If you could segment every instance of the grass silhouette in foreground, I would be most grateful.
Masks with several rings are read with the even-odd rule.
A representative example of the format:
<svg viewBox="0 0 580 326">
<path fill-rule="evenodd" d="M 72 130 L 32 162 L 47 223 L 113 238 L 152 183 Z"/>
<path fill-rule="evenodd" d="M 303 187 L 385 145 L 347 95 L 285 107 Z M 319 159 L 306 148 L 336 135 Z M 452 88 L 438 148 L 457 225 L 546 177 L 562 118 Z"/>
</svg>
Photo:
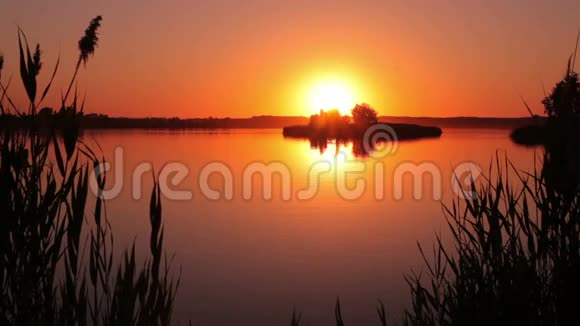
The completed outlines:
<svg viewBox="0 0 580 326">
<path fill-rule="evenodd" d="M 419 249 L 425 263 L 424 275 L 414 272 L 405 277 L 411 292 L 412 304 L 403 315 L 403 325 L 577 325 L 580 321 L 578 309 L 578 295 L 580 291 L 580 138 L 580 111 L 576 102 L 580 97 L 577 75 L 569 66 L 568 73 L 544 102 L 553 104 L 554 114 L 550 114 L 544 145 L 544 154 L 534 172 L 529 174 L 520 171 L 507 160 L 496 159 L 491 165 L 486 179 L 463 192 L 465 199 L 457 199 L 443 209 L 451 236 L 451 246 L 446 246 L 440 236 L 436 237 L 432 256 L 427 256 L 420 244 Z M 386 325 L 384 305 L 377 306 L 378 324 Z M 336 325 L 345 325 L 338 300 L 335 311 Z M 294 313 L 291 325 L 301 325 L 301 319 Z"/>
<path fill-rule="evenodd" d="M 173 303 L 178 283 L 169 277 L 169 264 L 163 252 L 163 233 L 161 201 L 159 188 L 156 183 L 151 196 L 150 209 L 151 236 L 150 241 L 151 256 L 140 267 L 136 260 L 134 244 L 122 254 L 118 264 L 114 263 L 112 230 L 105 212 L 103 200 L 97 196 L 92 217 L 87 210 L 90 168 L 98 169 L 104 158 L 99 159 L 93 150 L 78 140 L 79 133 L 78 118 L 84 109 L 75 92 L 70 103 L 68 97 L 82 63 L 86 64 L 98 44 L 97 32 L 102 20 L 99 16 L 92 20 L 79 43 L 79 59 L 66 94 L 62 99 L 60 111 L 64 123 L 61 129 L 39 130 L 36 111 L 49 91 L 58 68 L 58 61 L 48 84 L 37 101 L 37 77 L 42 67 L 40 45 L 31 53 L 25 34 L 19 28 L 20 73 L 29 101 L 28 109 L 19 109 L 8 95 L 9 82 L 5 86 L 0 79 L 0 107 L 2 115 L 13 114 L 26 118 L 33 123 L 26 129 L 5 129 L 0 132 L 0 206 L 2 212 L 0 224 L 0 325 L 170 325 Z M 96 174 L 96 182 L 100 193 L 105 188 L 106 174 Z M 49 159 L 52 148 L 54 159 Z"/>
</svg>

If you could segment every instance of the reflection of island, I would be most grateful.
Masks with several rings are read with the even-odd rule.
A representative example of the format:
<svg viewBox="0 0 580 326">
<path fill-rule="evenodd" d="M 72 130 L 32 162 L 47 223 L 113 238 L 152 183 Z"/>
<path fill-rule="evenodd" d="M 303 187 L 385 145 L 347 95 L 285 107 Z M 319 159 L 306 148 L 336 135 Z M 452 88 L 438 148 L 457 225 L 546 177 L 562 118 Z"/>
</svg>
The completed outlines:
<svg viewBox="0 0 580 326">
<path fill-rule="evenodd" d="M 335 149 L 334 156 L 338 155 L 341 149 L 347 149 L 352 142 L 351 152 L 354 156 L 364 158 L 369 157 L 375 149 L 374 144 L 370 144 L 367 149 L 364 144 L 362 140 L 354 139 L 350 140 L 344 139 L 338 139 L 318 138 L 320 139 L 309 138 L 310 148 L 319 150 L 318 151 L 322 154 L 326 153 L 328 149 L 329 145 L 334 145 Z M 381 144 L 379 142 L 377 145 Z"/>
<path fill-rule="evenodd" d="M 441 128 L 430 126 L 423 126 L 412 124 L 404 124 L 400 123 L 394 124 L 378 123 L 376 111 L 366 104 L 356 105 L 352 112 L 352 123 L 350 116 L 341 116 L 338 110 L 320 111 L 320 114 L 311 116 L 309 124 L 284 127 L 283 132 L 284 137 L 303 139 L 308 139 L 312 148 L 317 148 L 323 153 L 330 142 L 334 142 L 338 145 L 352 142 L 353 146 L 353 153 L 357 156 L 366 156 L 371 154 L 367 152 L 373 150 L 374 142 L 364 138 L 365 134 L 371 126 L 378 131 L 389 129 L 388 140 L 410 140 L 439 137 L 442 133 Z M 379 143 L 385 140 L 385 138 L 377 139 Z M 372 137 L 372 134 L 366 134 L 367 137 Z"/>
<path fill-rule="evenodd" d="M 296 137 L 292 137 L 286 136 L 284 137 L 299 139 L 308 139 L 311 149 L 316 149 L 322 154 L 326 153 L 329 146 L 336 145 L 336 151 L 334 154 L 336 155 L 340 152 L 341 148 L 347 149 L 351 143 L 352 145 L 351 149 L 353 156 L 358 157 L 365 158 L 370 156 L 372 152 L 376 150 L 376 146 L 380 146 L 385 140 L 379 139 L 376 144 L 371 143 L 365 146 L 364 142 L 362 138 L 345 139 L 339 138 L 318 138 Z M 407 139 L 403 139 L 404 142 L 406 140 L 411 141 L 419 138 Z"/>
</svg>

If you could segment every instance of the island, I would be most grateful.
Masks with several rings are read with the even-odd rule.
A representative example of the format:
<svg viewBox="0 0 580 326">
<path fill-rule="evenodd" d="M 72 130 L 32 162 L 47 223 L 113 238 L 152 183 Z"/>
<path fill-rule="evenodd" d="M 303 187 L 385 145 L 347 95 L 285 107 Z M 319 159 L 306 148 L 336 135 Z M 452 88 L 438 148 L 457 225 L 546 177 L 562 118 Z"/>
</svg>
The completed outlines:
<svg viewBox="0 0 580 326">
<path fill-rule="evenodd" d="M 340 128 L 325 128 L 321 129 L 312 127 L 309 125 L 304 125 L 288 126 L 283 128 L 283 133 L 284 137 L 293 138 L 302 138 L 306 139 L 317 138 L 331 138 L 342 139 L 344 140 L 362 138 L 368 128 L 357 125 L 353 123 Z M 380 125 L 384 125 L 392 128 L 395 132 L 398 140 L 408 140 L 426 138 L 433 138 L 440 137 L 442 133 L 441 128 L 433 126 L 424 126 L 413 124 L 391 123 L 379 123 L 374 126 Z"/>
<path fill-rule="evenodd" d="M 532 115 L 534 123 L 514 129 L 511 134 L 511 138 L 516 144 L 531 146 L 543 145 L 547 147 L 562 146 L 567 146 L 571 143 L 577 143 L 580 138 L 580 79 L 577 73 L 573 69 L 573 65 L 569 60 L 564 78 L 555 85 L 550 94 L 546 95 L 542 102 L 546 116 L 544 117 L 534 116 L 528 106 L 528 110 Z"/>
<path fill-rule="evenodd" d="M 530 146 L 535 146 L 542 145 L 546 142 L 547 128 L 546 124 L 543 120 L 542 123 L 537 123 L 524 126 L 516 128 L 511 132 L 510 137 L 514 143 L 519 145 Z"/>
<path fill-rule="evenodd" d="M 352 118 L 345 115 L 341 115 L 339 111 L 335 109 L 327 111 L 321 110 L 319 114 L 311 115 L 309 124 L 303 125 L 299 125 L 287 126 L 282 129 L 284 137 L 310 139 L 361 140 L 369 128 L 373 127 L 380 131 L 380 129 L 391 130 L 395 133 L 389 138 L 395 138 L 398 140 L 408 140 L 426 138 L 433 138 L 440 137 L 442 133 L 441 128 L 433 126 L 424 126 L 415 124 L 379 122 L 376 111 L 367 104 L 357 104 L 352 111 Z"/>
</svg>

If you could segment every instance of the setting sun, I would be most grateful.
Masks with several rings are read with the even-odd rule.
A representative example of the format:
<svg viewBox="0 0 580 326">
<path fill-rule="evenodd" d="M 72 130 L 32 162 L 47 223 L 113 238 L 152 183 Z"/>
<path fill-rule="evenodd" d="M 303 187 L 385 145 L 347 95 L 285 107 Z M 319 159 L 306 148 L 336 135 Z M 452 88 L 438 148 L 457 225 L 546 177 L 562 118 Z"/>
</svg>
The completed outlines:
<svg viewBox="0 0 580 326">
<path fill-rule="evenodd" d="M 343 81 L 321 81 L 316 83 L 309 89 L 308 98 L 308 105 L 311 112 L 317 112 L 321 110 L 338 109 L 342 115 L 349 115 L 356 102 L 355 96 L 351 87 Z"/>
</svg>

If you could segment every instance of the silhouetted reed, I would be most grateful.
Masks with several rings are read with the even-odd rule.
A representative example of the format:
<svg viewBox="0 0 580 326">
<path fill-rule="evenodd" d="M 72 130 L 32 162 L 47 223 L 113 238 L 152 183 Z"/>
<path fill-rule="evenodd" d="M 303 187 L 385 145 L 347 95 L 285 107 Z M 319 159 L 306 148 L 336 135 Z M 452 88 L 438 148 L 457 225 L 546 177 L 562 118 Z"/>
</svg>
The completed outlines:
<svg viewBox="0 0 580 326">
<path fill-rule="evenodd" d="M 425 262 L 425 269 L 420 273 L 413 273 L 405 277 L 411 290 L 412 306 L 404 312 L 402 324 L 407 325 L 566 325 L 577 324 L 580 320 L 577 304 L 580 290 L 580 196 L 577 187 L 574 193 L 559 191 L 546 176 L 546 170 L 542 164 L 531 174 L 522 172 L 504 160 L 497 159 L 484 182 L 474 184 L 462 194 L 468 199 L 456 199 L 444 209 L 451 237 L 450 241 L 445 241 L 437 235 L 432 255 L 427 255 L 420 245 L 419 250 Z M 344 325 L 340 304 L 337 300 L 335 311 L 336 325 Z M 385 307 L 381 304 L 377 308 L 380 325 L 386 325 Z M 300 320 L 293 317 L 292 325 L 299 325 Z"/>
<path fill-rule="evenodd" d="M 79 40 L 78 45 L 80 54 L 76 64 L 74 74 L 72 79 L 69 85 L 66 93 L 64 97 L 64 101 L 67 100 L 79 70 L 81 63 L 82 63 L 86 66 L 89 56 L 94 54 L 94 52 L 98 44 L 98 30 L 101 24 L 102 16 L 99 15 L 92 19 L 90 23 L 85 32 L 84 36 Z"/>
<path fill-rule="evenodd" d="M 432 254 L 428 256 L 419 244 L 419 250 L 426 264 L 423 271 L 404 276 L 410 288 L 412 304 L 404 313 L 402 323 L 406 325 L 577 325 L 580 321 L 580 312 L 577 306 L 580 290 L 580 172 L 579 109 L 580 89 L 577 76 L 569 62 L 566 76 L 543 102 L 550 114 L 543 156 L 537 160 L 538 164 L 531 173 L 522 172 L 507 160 L 496 159 L 482 182 L 474 183 L 449 205 L 443 206 L 450 236 L 449 241 L 437 235 Z M 335 315 L 336 325 L 344 325 L 340 305 L 337 300 Z M 385 307 L 380 304 L 377 310 L 381 324 L 386 326 Z"/>
<path fill-rule="evenodd" d="M 340 299 L 338 297 L 335 304 L 334 313 L 334 318 L 337 326 L 345 326 L 345 321 L 344 323 L 341 307 Z M 379 325 L 383 326 L 387 326 L 387 316 L 385 310 L 384 304 L 379 300 L 376 309 L 378 317 Z M 294 308 L 292 315 L 290 326 L 298 326 L 302 325 L 302 313 L 297 313 Z"/>
<path fill-rule="evenodd" d="M 452 239 L 453 246 L 445 246 L 438 236 L 432 257 L 427 258 L 420 246 L 428 271 L 427 280 L 422 280 L 420 273 L 406 277 L 411 289 L 413 306 L 405 313 L 405 323 L 411 325 L 491 325 L 495 324 L 530 325 L 560 325 L 579 324 L 580 318 L 577 303 L 580 292 L 580 195 L 579 125 L 580 115 L 578 108 L 580 97 L 578 77 L 569 61 L 565 77 L 543 101 L 548 118 L 543 157 L 532 173 L 524 173 L 505 161 L 495 160 L 496 177 L 492 179 L 491 170 L 486 181 L 470 189 L 466 200 L 458 199 L 444 209 Z"/>
<path fill-rule="evenodd" d="M 95 174 L 99 191 L 93 213 L 87 211 L 91 169 L 97 169 L 106 160 L 97 156 L 93 150 L 79 141 L 78 118 L 83 109 L 75 92 L 74 99 L 67 104 L 67 96 L 63 97 L 60 110 L 65 123 L 58 136 L 55 129 L 41 132 L 35 127 L 20 130 L 8 129 L 0 131 L 0 300 L 0 325 L 169 325 L 178 282 L 169 276 L 169 263 L 163 251 L 163 233 L 162 210 L 159 186 L 155 182 L 150 203 L 150 257 L 142 264 L 136 262 L 135 245 L 124 251 L 118 264 L 114 263 L 113 235 L 100 195 L 105 187 L 106 175 L 103 170 Z M 19 110 L 7 95 L 8 83 L 6 87 L 0 81 L 2 114 L 15 113 L 35 121 L 36 108 L 48 93 L 58 67 L 58 61 L 51 79 L 37 103 L 37 77 L 42 67 L 40 46 L 31 54 L 25 34 L 19 28 L 20 73 L 29 101 L 27 110 Z M 79 44 L 80 52 L 79 62 L 86 62 L 89 55 L 93 53 L 97 39 L 96 34 L 101 20 L 100 15 L 93 20 Z M 69 85 L 75 83 L 79 64 Z M 5 108 L 3 104 L 5 97 L 11 106 Z M 80 241 L 86 235 L 87 241 Z"/>
</svg>

